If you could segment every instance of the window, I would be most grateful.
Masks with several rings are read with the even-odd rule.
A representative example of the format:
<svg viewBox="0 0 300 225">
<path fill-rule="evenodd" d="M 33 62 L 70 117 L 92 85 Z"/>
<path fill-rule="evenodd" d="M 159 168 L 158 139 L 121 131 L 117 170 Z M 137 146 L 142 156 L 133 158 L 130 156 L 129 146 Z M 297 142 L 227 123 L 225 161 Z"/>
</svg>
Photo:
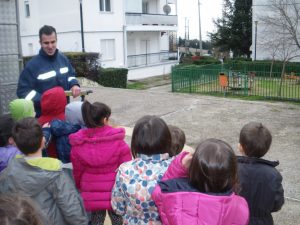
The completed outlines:
<svg viewBox="0 0 300 225">
<path fill-rule="evenodd" d="M 149 12 L 149 6 L 148 2 L 144 2 L 143 0 L 142 5 L 142 13 L 144 14 L 148 14 Z"/>
<path fill-rule="evenodd" d="M 115 58 L 115 40 L 113 39 L 102 39 L 101 42 L 101 50 L 100 54 L 102 55 L 102 60 L 114 60 Z"/>
<path fill-rule="evenodd" d="M 27 0 L 25 0 L 24 4 L 25 2 L 25 17 L 30 17 L 30 8 L 29 1 Z"/>
<path fill-rule="evenodd" d="M 111 12 L 111 0 L 99 0 L 100 10 L 102 12 Z"/>
</svg>

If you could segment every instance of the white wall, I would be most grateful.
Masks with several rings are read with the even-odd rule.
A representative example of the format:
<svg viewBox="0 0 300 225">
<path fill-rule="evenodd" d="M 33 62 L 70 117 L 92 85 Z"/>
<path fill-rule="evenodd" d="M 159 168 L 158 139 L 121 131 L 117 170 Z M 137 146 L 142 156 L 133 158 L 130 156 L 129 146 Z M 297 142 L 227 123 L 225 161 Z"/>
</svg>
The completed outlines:
<svg viewBox="0 0 300 225">
<path fill-rule="evenodd" d="M 142 0 L 125 0 L 125 10 L 126 12 L 135 13 L 142 13 Z"/>
<path fill-rule="evenodd" d="M 147 49 L 147 53 L 156 53 L 160 51 L 160 40 L 159 42 L 160 36 L 160 32 L 127 32 L 127 44 L 128 54 L 130 54 L 130 52 L 135 52 L 135 54 L 145 54 L 145 53 L 141 47 L 141 41 L 145 41 L 145 40 L 149 41 L 149 49 Z M 136 50 L 131 50 L 134 49 Z"/>
<path fill-rule="evenodd" d="M 135 68 L 129 69 L 128 74 L 128 80 L 136 80 L 149 77 L 167 74 L 171 73 L 171 67 L 176 64 L 178 64 L 173 62 L 174 63 L 169 63 L 157 65 L 151 65 L 151 67 L 145 67 Z"/>
</svg>

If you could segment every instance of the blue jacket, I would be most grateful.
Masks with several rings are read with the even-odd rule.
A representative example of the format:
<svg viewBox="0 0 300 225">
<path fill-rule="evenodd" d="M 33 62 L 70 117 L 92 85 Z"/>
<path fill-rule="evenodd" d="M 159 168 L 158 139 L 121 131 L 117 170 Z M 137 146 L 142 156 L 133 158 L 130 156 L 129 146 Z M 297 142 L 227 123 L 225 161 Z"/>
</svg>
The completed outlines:
<svg viewBox="0 0 300 225">
<path fill-rule="evenodd" d="M 247 200 L 250 212 L 250 220 L 249 225 L 274 225 L 273 219 L 271 213 L 274 212 L 279 211 L 284 203 L 284 192 L 282 184 L 282 177 L 278 170 L 275 167 L 280 163 L 277 161 L 270 161 L 262 159 L 252 157 L 238 156 L 238 171 L 240 187 L 241 188 L 240 195 Z"/>
<path fill-rule="evenodd" d="M 51 133 L 54 137 L 56 140 L 56 148 L 58 156 L 58 160 L 59 159 L 64 163 L 70 163 L 70 154 L 71 146 L 69 142 L 69 135 L 76 132 L 82 128 L 79 124 L 72 124 L 68 122 L 56 119 L 51 122 Z"/>
<path fill-rule="evenodd" d="M 75 78 L 75 71 L 67 58 L 61 53 L 57 49 L 53 56 L 48 55 L 40 48 L 39 54 L 32 58 L 26 65 L 19 78 L 17 90 L 17 95 L 19 98 L 23 98 L 34 101 L 35 110 L 38 118 L 40 114 L 40 99 L 42 94 L 46 91 L 56 86 L 61 86 L 65 90 L 69 90 L 72 86 L 77 85 L 79 86 L 78 82 Z"/>
</svg>

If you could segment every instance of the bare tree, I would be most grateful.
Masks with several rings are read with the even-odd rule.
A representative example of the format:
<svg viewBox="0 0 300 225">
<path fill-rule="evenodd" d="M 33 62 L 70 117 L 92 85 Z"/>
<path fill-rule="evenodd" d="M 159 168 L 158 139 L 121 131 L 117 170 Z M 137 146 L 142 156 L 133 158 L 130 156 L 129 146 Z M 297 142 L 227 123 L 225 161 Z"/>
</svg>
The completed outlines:
<svg viewBox="0 0 300 225">
<path fill-rule="evenodd" d="M 282 83 L 284 78 L 286 65 L 288 62 L 296 58 L 300 57 L 300 1 L 294 0 L 269 0 L 269 4 L 265 6 L 265 10 L 259 10 L 265 14 L 258 16 L 262 29 L 262 37 L 259 44 L 266 53 L 267 51 L 272 58 L 271 70 L 270 75 L 271 76 L 275 59 L 281 60 L 283 64 L 282 67 L 280 84 L 278 94 L 281 94 Z"/>
</svg>

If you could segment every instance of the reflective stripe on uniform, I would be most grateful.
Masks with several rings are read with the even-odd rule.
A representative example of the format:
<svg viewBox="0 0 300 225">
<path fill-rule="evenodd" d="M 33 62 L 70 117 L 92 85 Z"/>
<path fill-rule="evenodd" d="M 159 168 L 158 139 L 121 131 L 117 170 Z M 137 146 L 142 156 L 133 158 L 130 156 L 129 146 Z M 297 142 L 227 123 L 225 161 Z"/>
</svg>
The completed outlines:
<svg viewBox="0 0 300 225">
<path fill-rule="evenodd" d="M 37 92 L 34 90 L 30 91 L 29 94 L 24 98 L 27 100 L 32 100 L 36 94 Z"/>
<path fill-rule="evenodd" d="M 70 81 L 75 79 L 75 77 L 69 77 L 68 80 L 69 83 Z"/>
<path fill-rule="evenodd" d="M 38 75 L 37 79 L 40 80 L 44 80 L 48 79 L 52 77 L 55 77 L 56 76 L 56 72 L 53 70 L 54 71 L 50 71 L 46 73 Z"/>
<path fill-rule="evenodd" d="M 68 67 L 62 67 L 64 68 L 60 68 L 60 73 L 63 74 L 67 73 L 69 71 Z"/>
</svg>

